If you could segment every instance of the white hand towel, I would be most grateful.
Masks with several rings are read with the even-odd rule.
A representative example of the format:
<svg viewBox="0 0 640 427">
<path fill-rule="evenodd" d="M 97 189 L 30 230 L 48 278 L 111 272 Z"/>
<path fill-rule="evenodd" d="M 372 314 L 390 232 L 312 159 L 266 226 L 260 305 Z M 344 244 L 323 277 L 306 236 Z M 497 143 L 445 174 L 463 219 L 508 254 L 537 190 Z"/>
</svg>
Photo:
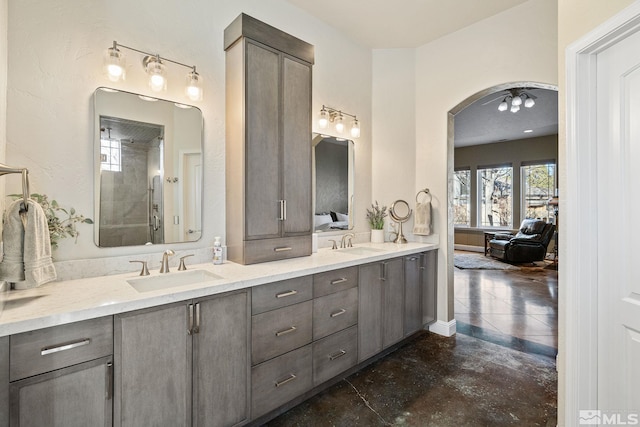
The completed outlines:
<svg viewBox="0 0 640 427">
<path fill-rule="evenodd" d="M 429 235 L 432 233 L 431 224 L 431 202 L 426 202 L 422 203 L 418 202 L 415 208 L 414 223 L 413 234 L 418 235 Z"/>
<path fill-rule="evenodd" d="M 4 255 L 0 268 L 0 279 L 10 282 L 14 282 L 14 289 L 25 289 L 32 288 L 56 279 L 56 272 L 52 260 L 50 238 L 46 216 L 40 205 L 32 200 L 28 200 L 28 208 L 26 225 L 24 227 L 20 217 L 20 206 L 22 199 L 12 203 L 7 210 L 3 232 Z"/>
</svg>

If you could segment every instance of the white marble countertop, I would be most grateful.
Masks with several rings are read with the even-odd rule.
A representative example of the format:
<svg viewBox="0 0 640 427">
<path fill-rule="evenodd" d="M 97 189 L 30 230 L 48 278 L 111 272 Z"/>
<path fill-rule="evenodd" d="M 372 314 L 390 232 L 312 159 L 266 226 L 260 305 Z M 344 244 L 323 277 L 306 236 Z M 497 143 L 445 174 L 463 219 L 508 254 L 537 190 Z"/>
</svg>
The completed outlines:
<svg viewBox="0 0 640 427">
<path fill-rule="evenodd" d="M 188 265 L 188 271 L 205 270 L 222 278 L 213 280 L 146 292 L 138 292 L 127 281 L 138 277 L 138 270 L 123 274 L 47 283 L 35 289 L 0 292 L 0 337 L 33 330 L 177 302 L 255 286 L 263 284 L 386 259 L 437 249 L 438 244 L 416 243 L 399 244 L 385 243 L 381 244 L 357 244 L 356 248 L 372 248 L 377 251 L 364 254 L 342 252 L 325 248 L 309 256 L 246 266 L 230 262 L 218 266 L 211 263 Z M 184 273 L 174 268 L 172 272 L 161 276 L 166 277 Z M 148 278 L 161 275 L 156 269 Z"/>
</svg>

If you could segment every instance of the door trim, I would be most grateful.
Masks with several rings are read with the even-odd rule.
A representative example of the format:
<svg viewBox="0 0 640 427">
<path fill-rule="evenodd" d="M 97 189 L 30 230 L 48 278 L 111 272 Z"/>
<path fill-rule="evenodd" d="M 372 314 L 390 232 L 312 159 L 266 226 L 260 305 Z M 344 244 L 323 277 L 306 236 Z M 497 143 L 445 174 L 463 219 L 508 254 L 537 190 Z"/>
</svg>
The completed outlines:
<svg viewBox="0 0 640 427">
<path fill-rule="evenodd" d="M 559 424 L 574 425 L 581 410 L 598 408 L 597 388 L 598 384 L 598 299 L 597 262 L 598 256 L 597 223 L 598 213 L 593 208 L 598 202 L 596 169 L 597 161 L 597 115 L 596 76 L 597 54 L 640 30 L 640 3 L 636 2 L 569 46 L 566 51 L 566 144 L 564 154 L 566 158 L 566 187 L 561 189 L 561 216 L 560 237 L 560 250 L 559 282 L 563 284 L 560 294 L 559 385 L 560 393 L 564 392 L 564 419 L 559 419 Z"/>
</svg>

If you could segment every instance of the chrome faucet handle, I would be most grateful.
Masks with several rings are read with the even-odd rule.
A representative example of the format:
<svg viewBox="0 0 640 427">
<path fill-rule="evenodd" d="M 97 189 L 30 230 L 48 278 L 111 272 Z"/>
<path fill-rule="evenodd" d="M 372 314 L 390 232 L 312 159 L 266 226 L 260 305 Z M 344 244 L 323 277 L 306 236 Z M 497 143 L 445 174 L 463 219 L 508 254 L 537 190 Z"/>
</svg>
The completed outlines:
<svg viewBox="0 0 640 427">
<path fill-rule="evenodd" d="M 348 236 L 347 241 L 347 247 L 353 247 L 352 240 L 353 236 Z"/>
<path fill-rule="evenodd" d="M 194 256 L 194 254 L 191 254 L 187 255 L 180 257 L 180 262 L 179 266 L 178 271 L 182 271 L 187 270 L 184 259 L 188 257 Z"/>
<path fill-rule="evenodd" d="M 337 248 L 337 244 L 336 240 L 332 239 L 329 239 L 330 242 L 332 242 L 332 248 L 330 249 L 334 250 L 339 248 Z"/>
<path fill-rule="evenodd" d="M 140 263 L 142 264 L 142 268 L 140 274 L 138 275 L 143 276 L 147 276 L 150 274 L 147 265 L 147 261 L 137 260 L 131 260 L 130 263 Z"/>
<path fill-rule="evenodd" d="M 161 266 L 160 273 L 170 273 L 168 261 L 168 257 L 173 255 L 176 253 L 172 250 L 168 249 L 163 252 L 163 256 Z"/>
</svg>

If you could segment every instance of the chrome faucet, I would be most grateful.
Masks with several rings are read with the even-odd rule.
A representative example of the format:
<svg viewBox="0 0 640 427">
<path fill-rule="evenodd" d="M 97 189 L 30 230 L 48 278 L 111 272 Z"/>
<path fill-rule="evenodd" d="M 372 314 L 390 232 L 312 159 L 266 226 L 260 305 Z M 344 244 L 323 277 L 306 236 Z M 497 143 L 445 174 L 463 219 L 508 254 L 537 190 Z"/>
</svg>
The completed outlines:
<svg viewBox="0 0 640 427">
<path fill-rule="evenodd" d="M 169 270 L 168 257 L 173 255 L 176 253 L 172 250 L 169 249 L 164 251 L 161 266 L 160 273 L 167 273 L 171 272 Z"/>
<path fill-rule="evenodd" d="M 355 237 L 355 234 L 353 233 L 347 233 L 343 235 L 341 241 L 340 248 L 343 248 L 352 247 L 352 241 L 351 239 Z M 346 244 L 345 245 L 345 240 L 348 239 Z"/>
</svg>

